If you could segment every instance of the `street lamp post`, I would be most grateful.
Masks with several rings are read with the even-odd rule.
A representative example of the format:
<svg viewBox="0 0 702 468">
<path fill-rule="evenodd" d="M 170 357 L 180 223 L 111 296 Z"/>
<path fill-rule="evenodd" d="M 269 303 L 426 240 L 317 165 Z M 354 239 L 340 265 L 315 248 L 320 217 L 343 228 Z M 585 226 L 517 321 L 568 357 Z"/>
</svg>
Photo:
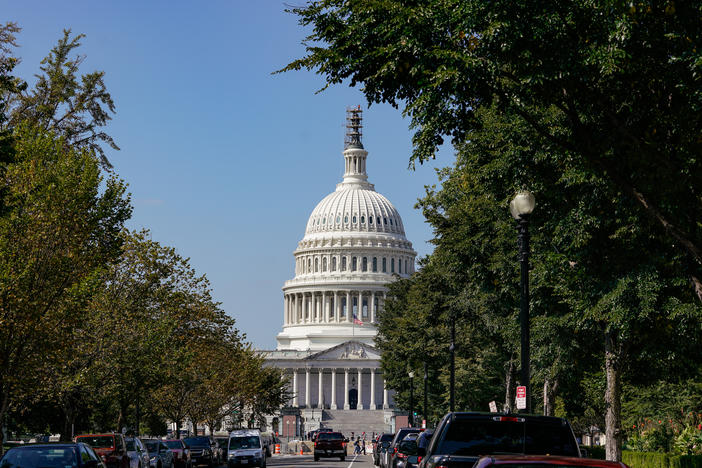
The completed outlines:
<svg viewBox="0 0 702 468">
<path fill-rule="evenodd" d="M 526 412 L 531 413 L 530 365 L 530 341 L 529 318 L 529 280 L 528 276 L 530 247 L 529 246 L 529 235 L 528 228 L 529 218 L 535 207 L 535 198 L 530 192 L 524 191 L 516 194 L 510 203 L 510 213 L 517 223 L 518 243 L 521 276 L 520 281 L 520 316 L 521 338 L 521 384 L 526 387 Z"/>
<path fill-rule="evenodd" d="M 455 351 L 456 347 L 455 342 L 455 317 L 453 313 L 454 312 L 450 312 L 450 338 L 451 340 L 449 349 L 450 353 L 450 386 L 449 390 L 450 394 L 450 411 L 453 412 L 455 411 Z"/>
<path fill-rule="evenodd" d="M 410 371 L 408 375 L 409 375 L 410 381 L 410 390 L 409 411 L 409 426 L 412 427 L 414 426 L 413 407 L 413 379 L 415 374 L 414 371 Z"/>
<path fill-rule="evenodd" d="M 428 428 L 428 370 L 428 365 L 426 361 L 424 363 L 424 377 L 423 375 L 424 383 L 424 396 L 423 413 L 423 417 L 425 422 Z"/>
</svg>

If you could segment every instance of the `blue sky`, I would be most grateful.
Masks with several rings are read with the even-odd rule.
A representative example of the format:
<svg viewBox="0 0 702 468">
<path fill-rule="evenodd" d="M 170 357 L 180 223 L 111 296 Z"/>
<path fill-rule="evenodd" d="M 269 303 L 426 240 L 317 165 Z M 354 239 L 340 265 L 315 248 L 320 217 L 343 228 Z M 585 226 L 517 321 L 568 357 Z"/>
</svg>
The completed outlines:
<svg viewBox="0 0 702 468">
<path fill-rule="evenodd" d="M 86 35 L 79 53 L 87 55 L 82 71 L 105 70 L 107 85 L 118 110 L 106 130 L 122 149 L 106 152 L 117 173 L 128 182 L 135 210 L 129 228 L 149 228 L 155 240 L 174 247 L 211 280 L 214 296 L 256 347 L 272 349 L 283 320 L 282 282 L 293 277 L 293 251 L 303 234 L 311 210 L 341 180 L 345 107 L 360 104 L 364 107 L 364 145 L 369 152 L 368 173 L 377 190 L 389 198 L 402 215 L 407 234 L 420 256 L 431 252 L 431 230 L 414 206 L 426 186 L 437 182 L 434 168 L 451 164 L 451 151 L 444 151 L 437 160 L 411 171 L 408 167 L 412 134 L 399 110 L 380 104 L 368 109 L 360 90 L 340 85 L 315 95 L 323 81 L 311 72 L 292 72 L 280 75 L 270 74 L 304 53 L 300 42 L 305 33 L 293 15 L 284 12 L 285 3 L 271 0 L 241 1 L 35 1 L 0 0 L 3 21 L 16 21 L 23 30 L 18 37 L 19 75 L 28 79 L 38 71 L 39 63 L 67 28 Z"/>
</svg>

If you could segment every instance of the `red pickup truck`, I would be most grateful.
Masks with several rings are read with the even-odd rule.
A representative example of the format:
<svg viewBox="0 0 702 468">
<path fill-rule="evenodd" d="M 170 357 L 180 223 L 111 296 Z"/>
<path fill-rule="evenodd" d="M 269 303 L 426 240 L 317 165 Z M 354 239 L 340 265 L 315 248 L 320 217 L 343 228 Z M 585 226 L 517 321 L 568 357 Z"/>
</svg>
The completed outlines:
<svg viewBox="0 0 702 468">
<path fill-rule="evenodd" d="M 344 438 L 343 434 L 338 432 L 320 432 L 317 436 L 314 445 L 314 460 L 318 462 L 321 457 L 340 457 L 341 461 L 345 461 L 346 449 L 346 444 L 348 440 Z"/>
</svg>

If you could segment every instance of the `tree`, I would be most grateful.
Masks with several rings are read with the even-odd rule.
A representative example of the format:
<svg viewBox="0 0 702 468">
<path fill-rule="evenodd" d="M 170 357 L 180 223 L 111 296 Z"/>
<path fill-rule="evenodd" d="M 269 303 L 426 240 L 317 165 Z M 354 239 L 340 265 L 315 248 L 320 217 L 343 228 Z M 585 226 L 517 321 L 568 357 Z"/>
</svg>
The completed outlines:
<svg viewBox="0 0 702 468">
<path fill-rule="evenodd" d="M 119 232 L 131 212 L 124 184 L 114 176 L 102 178 L 97 160 L 90 151 L 72 149 L 63 139 L 24 123 L 13 133 L 15 161 L 6 165 L 0 179 L 4 192 L 5 211 L 0 219 L 0 315 L 2 322 L 0 330 L 0 425 L 4 424 L 8 409 L 40 384 L 43 375 L 25 370 L 42 368 L 47 360 L 52 360 L 71 330 L 83 318 L 70 308 L 101 269 L 119 256 L 121 242 Z"/>
<path fill-rule="evenodd" d="M 701 185 L 698 131 L 702 123 L 698 110 L 702 104 L 701 80 L 702 52 L 698 46 L 701 19 L 695 2 L 645 1 L 633 4 L 575 0 L 554 3 L 528 2 L 517 5 L 509 1 L 351 2 L 340 0 L 319 0 L 290 10 L 313 32 L 304 39 L 308 54 L 282 70 L 310 69 L 324 76 L 328 85 L 344 82 L 361 85 L 368 101 L 402 104 L 415 129 L 413 161 L 430 159 L 447 134 L 457 146 L 481 125 L 475 114 L 483 107 L 497 104 L 499 111 L 515 114 L 560 152 L 581 159 L 584 165 L 619 189 L 637 208 L 638 219 L 647 215 L 656 223 L 656 231 L 670 250 L 682 251 L 688 256 L 691 279 L 699 297 L 702 293 L 699 271 L 702 263 L 702 231 L 692 214 L 698 210 Z M 552 108 L 560 114 L 557 124 L 543 119 L 542 108 Z"/>
<path fill-rule="evenodd" d="M 4 80 L 0 105 L 0 112 L 4 112 L 6 118 L 0 119 L 0 132 L 10 129 L 26 121 L 46 131 L 51 131 L 63 137 L 66 145 L 81 149 L 89 149 L 97 154 L 102 167 L 108 170 L 112 167 L 101 144 L 106 144 L 113 149 L 119 150 L 112 137 L 101 129 L 106 126 L 115 110 L 114 102 L 104 83 L 104 72 L 96 71 L 78 76 L 80 67 L 86 56 L 78 55 L 70 56 L 81 44 L 82 34 L 71 36 L 71 30 L 64 30 L 62 37 L 46 58 L 42 60 L 36 84 L 30 89 L 24 81 L 16 79 Z M 16 45 L 14 34 L 20 30 L 14 23 L 7 23 L 0 33 L 0 51 L 8 55 L 10 47 Z M 17 59 L 3 54 L 0 70 L 1 75 L 9 74 Z"/>
</svg>

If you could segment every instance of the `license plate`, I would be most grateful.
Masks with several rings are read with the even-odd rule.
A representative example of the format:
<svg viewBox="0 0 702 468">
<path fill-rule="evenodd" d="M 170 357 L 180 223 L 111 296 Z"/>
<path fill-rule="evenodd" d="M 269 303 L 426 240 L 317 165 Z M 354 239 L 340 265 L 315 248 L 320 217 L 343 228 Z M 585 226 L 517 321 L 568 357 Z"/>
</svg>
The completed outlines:
<svg viewBox="0 0 702 468">
<path fill-rule="evenodd" d="M 241 462 L 241 464 L 247 464 L 248 462 L 248 460 L 246 459 L 242 459 Z"/>
</svg>

